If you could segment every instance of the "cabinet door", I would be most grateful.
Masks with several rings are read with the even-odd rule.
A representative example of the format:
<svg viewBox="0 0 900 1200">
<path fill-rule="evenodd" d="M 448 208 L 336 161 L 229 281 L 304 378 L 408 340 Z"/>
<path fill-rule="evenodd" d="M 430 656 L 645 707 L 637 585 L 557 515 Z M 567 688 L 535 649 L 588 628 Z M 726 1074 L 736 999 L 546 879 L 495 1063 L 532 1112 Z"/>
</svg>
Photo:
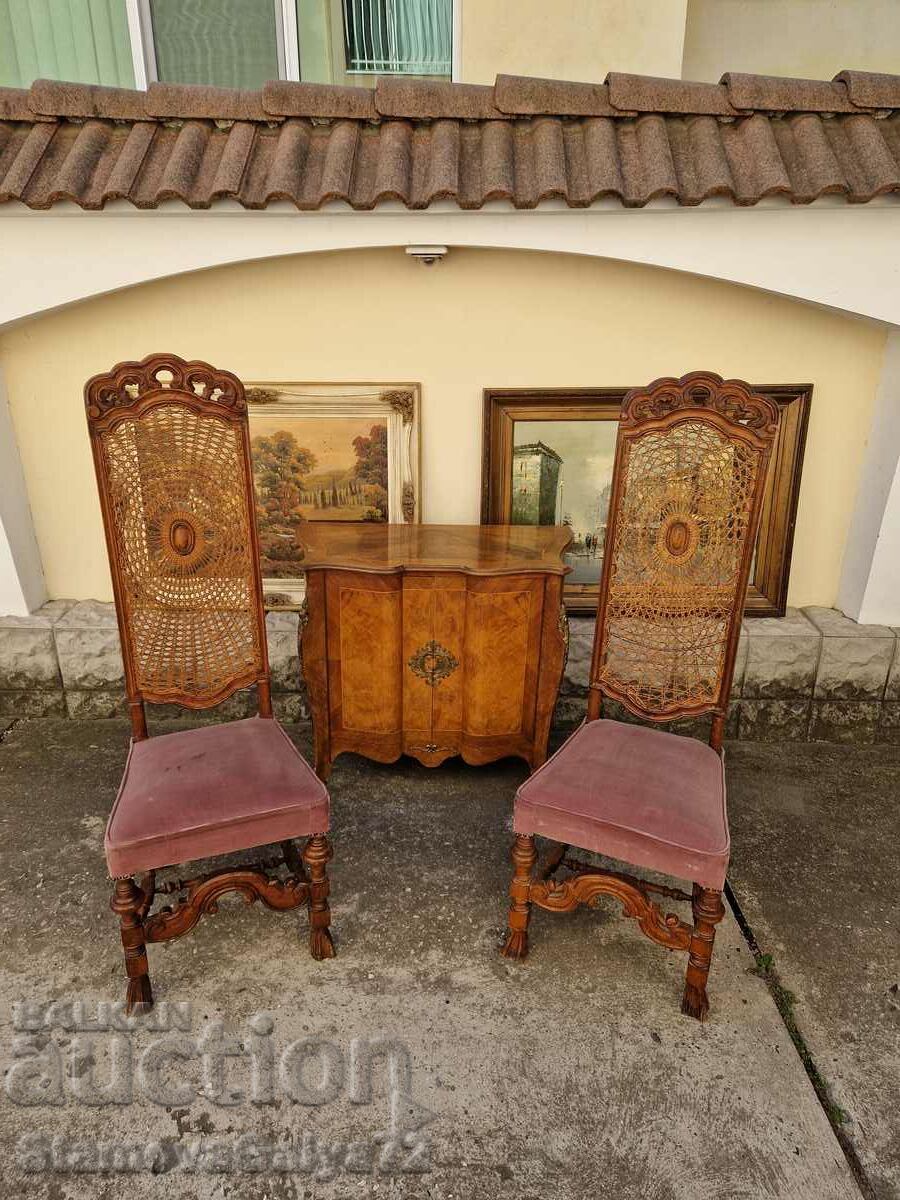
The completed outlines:
<svg viewBox="0 0 900 1200">
<path fill-rule="evenodd" d="M 468 582 L 465 624 L 464 694 L 464 754 L 471 761 L 484 761 L 498 752 L 530 754 L 535 728 L 535 709 L 540 659 L 544 580 L 541 576 L 502 576 L 488 579 L 469 578 Z"/>
<path fill-rule="evenodd" d="M 328 682 L 332 758 L 344 750 L 357 750 L 380 761 L 394 761 L 402 752 L 401 632 L 402 626 L 402 592 L 400 576 L 330 570 L 326 582 Z"/>
<path fill-rule="evenodd" d="M 410 574 L 403 578 L 403 702 L 404 750 L 427 765 L 434 765 L 458 751 L 462 712 L 462 671 L 465 604 L 465 578 L 458 573 Z"/>
</svg>

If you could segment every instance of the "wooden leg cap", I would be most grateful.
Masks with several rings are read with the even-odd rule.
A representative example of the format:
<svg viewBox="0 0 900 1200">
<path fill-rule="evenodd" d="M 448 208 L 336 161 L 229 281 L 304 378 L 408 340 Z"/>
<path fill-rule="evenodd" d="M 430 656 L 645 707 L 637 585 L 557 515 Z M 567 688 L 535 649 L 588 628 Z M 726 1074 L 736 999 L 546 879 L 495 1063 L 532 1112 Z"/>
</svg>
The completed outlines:
<svg viewBox="0 0 900 1200">
<path fill-rule="evenodd" d="M 510 959 L 519 960 L 524 959 L 528 952 L 528 936 L 526 930 L 509 930 L 505 941 L 500 950 L 502 956 Z"/>
<path fill-rule="evenodd" d="M 328 927 L 310 929 L 310 954 L 317 961 L 334 958 L 336 954 L 331 933 Z"/>
</svg>

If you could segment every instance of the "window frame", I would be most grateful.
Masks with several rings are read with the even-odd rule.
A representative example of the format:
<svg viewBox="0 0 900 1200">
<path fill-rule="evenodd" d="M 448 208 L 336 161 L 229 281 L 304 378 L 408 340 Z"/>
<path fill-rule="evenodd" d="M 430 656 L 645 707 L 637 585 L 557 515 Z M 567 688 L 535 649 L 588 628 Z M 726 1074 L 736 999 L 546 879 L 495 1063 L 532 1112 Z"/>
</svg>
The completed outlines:
<svg viewBox="0 0 900 1200">
<path fill-rule="evenodd" d="M 146 90 L 150 83 L 158 81 L 158 74 L 149 0 L 125 0 L 129 36 L 136 89 Z M 300 53 L 296 4 L 296 0 L 272 0 L 274 12 L 279 79 L 300 82 Z M 459 58 L 462 32 L 461 15 L 462 0 L 452 0 L 451 59 L 451 81 L 459 82 Z"/>
<path fill-rule="evenodd" d="M 149 0 L 125 0 L 136 87 L 145 91 L 150 82 L 158 82 L 158 73 Z M 295 0 L 272 0 L 278 63 L 278 79 L 300 81 L 300 62 Z"/>
</svg>

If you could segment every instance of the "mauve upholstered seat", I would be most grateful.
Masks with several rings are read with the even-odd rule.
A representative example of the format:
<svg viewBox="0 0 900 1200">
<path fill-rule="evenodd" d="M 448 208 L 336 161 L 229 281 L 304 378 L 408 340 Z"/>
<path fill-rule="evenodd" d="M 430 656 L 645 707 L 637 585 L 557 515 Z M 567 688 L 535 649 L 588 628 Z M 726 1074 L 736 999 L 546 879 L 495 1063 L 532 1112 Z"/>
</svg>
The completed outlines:
<svg viewBox="0 0 900 1200">
<path fill-rule="evenodd" d="M 327 790 L 275 720 L 254 718 L 153 737 L 131 744 L 125 772 L 106 830 L 105 849 L 110 874 L 116 877 L 329 830 L 329 803 Z"/>
<path fill-rule="evenodd" d="M 730 846 L 726 812 L 723 760 L 713 749 L 698 740 L 640 726 L 602 719 L 583 723 L 555 754 L 518 789 L 513 825 L 517 834 L 536 834 L 717 889 L 724 885 Z"/>
</svg>

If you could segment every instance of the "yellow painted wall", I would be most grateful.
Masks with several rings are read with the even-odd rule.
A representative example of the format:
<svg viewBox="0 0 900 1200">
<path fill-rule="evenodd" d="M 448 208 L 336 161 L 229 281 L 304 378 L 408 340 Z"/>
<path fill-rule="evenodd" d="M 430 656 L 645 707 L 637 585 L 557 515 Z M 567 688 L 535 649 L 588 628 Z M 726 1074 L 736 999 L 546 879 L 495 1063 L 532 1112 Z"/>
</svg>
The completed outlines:
<svg viewBox="0 0 900 1200">
<path fill-rule="evenodd" d="M 684 47 L 683 78 L 716 81 L 727 70 L 822 79 L 830 79 L 843 68 L 897 73 L 900 56 L 900 2 L 896 0 L 689 0 Z"/>
<path fill-rule="evenodd" d="M 874 325 L 751 290 L 653 268 L 596 259 L 528 252 L 453 249 L 443 263 L 426 269 L 397 249 L 300 256 L 241 264 L 148 284 L 36 319 L 3 334 L 0 349 L 50 596 L 109 599 L 111 594 L 82 404 L 83 382 L 116 362 L 163 350 L 208 360 L 251 380 L 420 380 L 423 385 L 422 453 L 425 519 L 477 524 L 480 492 L 482 393 L 483 387 L 635 385 L 701 368 L 762 383 L 814 383 L 815 387 L 795 547 L 790 603 L 831 605 L 835 601 L 844 542 L 883 353 L 885 332 Z"/>
<path fill-rule="evenodd" d="M 602 81 L 610 70 L 676 77 L 680 77 L 687 0 L 494 0 L 462 0 L 460 80 L 475 83 L 493 83 L 497 73 L 522 74 L 570 80 Z"/>
</svg>

